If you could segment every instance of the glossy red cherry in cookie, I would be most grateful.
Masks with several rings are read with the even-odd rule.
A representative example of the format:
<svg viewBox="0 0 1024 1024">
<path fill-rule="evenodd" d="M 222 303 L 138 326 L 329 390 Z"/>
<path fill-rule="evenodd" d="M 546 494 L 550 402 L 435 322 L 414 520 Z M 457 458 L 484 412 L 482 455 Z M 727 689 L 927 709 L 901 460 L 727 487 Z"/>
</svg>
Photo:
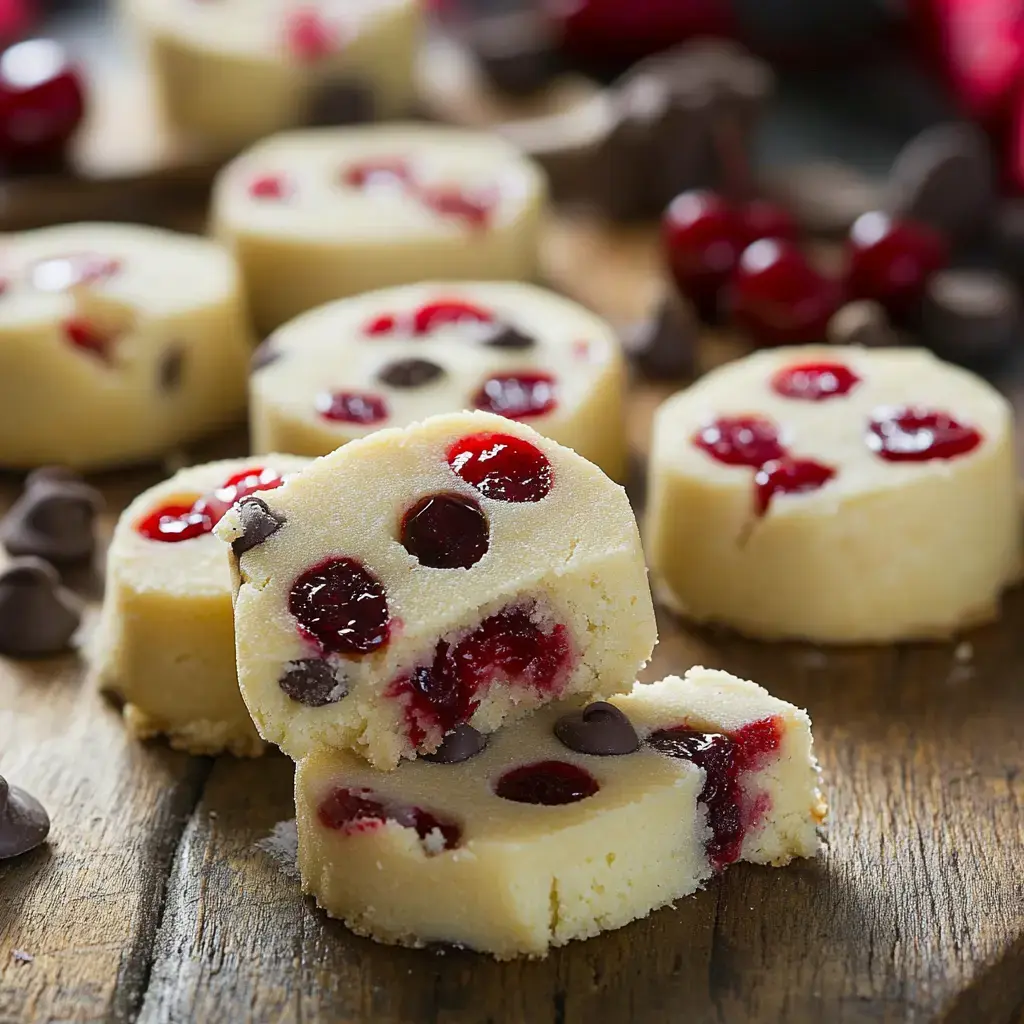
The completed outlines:
<svg viewBox="0 0 1024 1024">
<path fill-rule="evenodd" d="M 493 500 L 509 502 L 536 502 L 544 499 L 551 490 L 553 473 L 550 461 L 536 446 L 521 438 L 508 434 L 486 432 L 463 437 L 451 446 L 447 456 L 450 467 L 460 478 L 477 489 L 482 495 Z"/>
<path fill-rule="evenodd" d="M 489 549 L 489 528 L 487 519 L 477 502 L 458 494 L 433 494 L 420 499 L 403 516 L 400 529 L 400 541 L 404 548 L 423 565 L 435 568 L 468 568 L 476 564 Z"/>
<path fill-rule="evenodd" d="M 166 504 L 153 512 L 135 525 L 136 532 L 150 540 L 166 542 L 175 542 L 193 539 L 211 532 L 213 528 L 213 524 L 207 515 L 193 511 L 193 504 L 179 503 Z"/>
<path fill-rule="evenodd" d="M 472 399 L 474 408 L 500 415 L 510 419 L 522 420 L 548 414 L 557 407 L 557 384 L 554 375 L 540 372 L 495 375 L 486 379 Z"/>
<path fill-rule="evenodd" d="M 866 439 L 868 447 L 884 460 L 892 462 L 918 462 L 953 459 L 968 454 L 977 448 L 983 440 L 982 435 L 975 427 L 961 422 L 943 411 L 911 407 L 878 409 L 868 424 Z"/>
<path fill-rule="evenodd" d="M 51 40 L 37 39 L 14 44 L 0 55 L 0 162 L 12 171 L 34 170 L 59 164 L 84 114 L 85 96 L 81 77 L 59 45 Z"/>
<path fill-rule="evenodd" d="M 315 403 L 316 409 L 323 418 L 337 422 L 364 425 L 371 425 L 384 422 L 390 414 L 384 397 L 370 393 L 338 391 L 336 392 L 324 392 L 317 396 Z"/>
<path fill-rule="evenodd" d="M 837 470 L 816 460 L 795 458 L 788 456 L 763 464 L 755 474 L 755 515 L 762 516 L 766 513 L 772 500 L 776 495 L 805 493 L 820 489 L 835 477 Z"/>
<path fill-rule="evenodd" d="M 802 363 L 782 368 L 774 374 L 771 380 L 771 388 L 778 395 L 796 400 L 818 402 L 847 395 L 861 382 L 861 378 L 845 364 L 825 361 Z"/>
<path fill-rule="evenodd" d="M 445 850 L 458 846 L 462 830 L 453 822 L 444 821 L 433 814 L 418 807 L 393 803 L 385 800 L 369 789 L 337 787 L 318 806 L 318 819 L 323 828 L 353 834 L 372 831 L 390 821 L 414 830 L 422 841 L 433 833 L 438 833 L 443 837 Z"/>
<path fill-rule="evenodd" d="M 563 805 L 580 801 L 596 794 L 601 787 L 596 779 L 584 769 L 568 762 L 549 760 L 521 766 L 505 772 L 495 783 L 494 790 L 497 796 L 513 802 L 548 806 Z"/>
<path fill-rule="evenodd" d="M 787 451 L 781 442 L 777 426 L 768 418 L 752 414 L 740 416 L 723 416 L 706 425 L 692 439 L 692 443 L 717 461 L 726 465 L 758 468 L 767 462 L 783 458 Z"/>
</svg>

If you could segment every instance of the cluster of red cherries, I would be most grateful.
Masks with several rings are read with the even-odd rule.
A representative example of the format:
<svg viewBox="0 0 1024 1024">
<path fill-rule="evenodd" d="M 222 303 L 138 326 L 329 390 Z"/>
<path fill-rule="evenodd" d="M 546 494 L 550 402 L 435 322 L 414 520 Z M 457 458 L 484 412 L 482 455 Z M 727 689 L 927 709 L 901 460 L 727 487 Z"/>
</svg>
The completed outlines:
<svg viewBox="0 0 1024 1024">
<path fill-rule="evenodd" d="M 824 341 L 830 317 L 845 303 L 857 299 L 875 300 L 885 308 L 893 323 L 904 325 L 913 321 L 929 278 L 948 264 L 950 247 L 944 238 L 928 226 L 875 211 L 863 214 L 851 227 L 846 244 L 843 273 L 833 277 L 814 268 L 799 244 L 799 230 L 788 210 L 774 203 L 760 200 L 736 204 L 711 191 L 686 191 L 675 198 L 662 217 L 662 238 L 667 261 L 679 292 L 691 301 L 702 320 L 709 323 L 730 323 L 744 330 L 761 346 Z"/>
</svg>

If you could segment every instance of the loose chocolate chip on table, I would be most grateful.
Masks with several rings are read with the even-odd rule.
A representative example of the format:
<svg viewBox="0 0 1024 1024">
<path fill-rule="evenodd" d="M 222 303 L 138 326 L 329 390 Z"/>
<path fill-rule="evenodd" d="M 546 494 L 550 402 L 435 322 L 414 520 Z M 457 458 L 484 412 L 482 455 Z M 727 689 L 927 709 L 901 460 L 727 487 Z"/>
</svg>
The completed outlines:
<svg viewBox="0 0 1024 1024">
<path fill-rule="evenodd" d="M 12 556 L 33 555 L 57 563 L 71 563 L 89 558 L 95 549 L 95 518 L 102 505 L 101 494 L 76 474 L 61 467 L 48 467 L 34 471 L 27 479 L 24 491 L 0 522 L 0 540 Z"/>
<path fill-rule="evenodd" d="M 50 830 L 50 821 L 47 813 L 40 802 L 22 789 L 10 785 L 0 775 L 0 859 L 16 857 L 33 849 L 45 841 Z"/>
<path fill-rule="evenodd" d="M 305 122 L 313 126 L 327 126 L 371 123 L 376 117 L 376 99 L 372 88 L 367 82 L 352 78 L 326 78 L 314 84 L 307 100 Z"/>
<path fill-rule="evenodd" d="M 506 350 L 525 350 L 535 347 L 537 343 L 536 338 L 521 331 L 517 328 L 508 324 L 497 322 L 488 326 L 487 333 L 481 336 L 481 344 L 494 348 Z"/>
<path fill-rule="evenodd" d="M 462 43 L 472 52 L 481 71 L 489 83 L 498 89 L 513 96 L 528 96 L 546 86 L 562 68 L 550 21 L 537 11 L 526 9 L 470 19 L 457 30 Z"/>
<path fill-rule="evenodd" d="M 394 388 L 408 389 L 420 387 L 432 382 L 444 376 L 445 372 L 442 367 L 428 360 L 417 358 L 410 358 L 393 362 L 382 368 L 378 374 L 378 380 Z"/>
<path fill-rule="evenodd" d="M 433 763 L 446 764 L 460 763 L 474 757 L 484 749 L 487 743 L 487 737 L 472 727 L 464 724 L 457 727 L 446 735 L 437 750 L 432 753 L 420 755 L 422 759 Z"/>
<path fill-rule="evenodd" d="M 857 300 L 843 305 L 830 319 L 827 330 L 828 339 L 832 344 L 872 347 L 884 347 L 898 344 L 898 337 L 890 325 L 885 311 L 881 305 L 871 300 Z"/>
<path fill-rule="evenodd" d="M 554 729 L 555 735 L 564 746 L 576 752 L 600 756 L 629 754 L 637 750 L 640 745 L 640 740 L 628 717 L 621 710 L 607 702 L 599 701 L 590 704 L 581 710 L 568 713 L 557 720 Z"/>
<path fill-rule="evenodd" d="M 995 271 L 960 269 L 940 271 L 929 280 L 922 305 L 920 328 L 922 340 L 938 354 L 966 362 L 989 359 L 1001 355 L 1013 345 L 1019 334 L 1022 322 L 1021 298 L 1016 285 L 1004 275 Z"/>
<path fill-rule="evenodd" d="M 250 373 L 254 373 L 260 370 L 281 358 L 282 354 L 273 337 L 268 337 L 261 342 L 253 352 L 250 358 Z"/>
<path fill-rule="evenodd" d="M 38 558 L 26 557 L 13 560 L 0 574 L 0 654 L 18 657 L 48 656 L 66 650 L 81 621 L 79 604 L 73 595 L 60 585 L 60 577 L 52 565 Z"/>
<path fill-rule="evenodd" d="M 995 200 L 995 171 L 990 145 L 985 133 L 975 125 L 967 123 L 937 125 L 927 129 L 910 141 L 897 157 L 890 174 L 888 207 L 891 213 L 925 223 L 955 240 L 967 239 L 979 234 L 986 224 Z"/>
<path fill-rule="evenodd" d="M 158 370 L 158 381 L 159 389 L 164 392 L 170 392 L 178 390 L 182 382 L 185 362 L 185 353 L 183 347 L 174 343 L 165 350 L 160 360 Z"/>
<path fill-rule="evenodd" d="M 279 530 L 286 520 L 284 515 L 273 510 L 261 498 L 254 496 L 247 496 L 238 503 L 238 513 L 243 533 L 231 542 L 232 551 L 237 558 L 262 543 Z"/>
<path fill-rule="evenodd" d="M 700 330 L 695 313 L 683 299 L 671 294 L 663 297 L 653 316 L 638 327 L 625 340 L 625 347 L 633 361 L 646 376 L 656 379 L 675 379 L 688 377 L 694 373 L 697 344 Z"/>
<path fill-rule="evenodd" d="M 348 694 L 347 684 L 326 660 L 310 658 L 290 662 L 285 665 L 285 671 L 278 680 L 278 684 L 283 692 L 294 701 L 309 707 L 321 707 L 339 701 Z"/>
</svg>

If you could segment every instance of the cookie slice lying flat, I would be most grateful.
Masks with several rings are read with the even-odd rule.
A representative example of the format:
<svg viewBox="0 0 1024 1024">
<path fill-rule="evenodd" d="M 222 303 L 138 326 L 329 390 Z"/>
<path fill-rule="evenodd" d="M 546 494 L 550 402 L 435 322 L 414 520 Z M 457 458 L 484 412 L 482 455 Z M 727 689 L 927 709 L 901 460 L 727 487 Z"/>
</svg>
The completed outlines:
<svg viewBox="0 0 1024 1024">
<path fill-rule="evenodd" d="M 264 749 L 238 691 L 234 654 L 230 571 L 222 544 L 212 535 L 212 528 L 234 500 L 278 487 L 284 475 L 301 469 L 308 460 L 275 454 L 253 458 L 219 461 L 186 469 L 137 497 L 121 516 L 109 549 L 105 598 L 99 627 L 89 646 L 93 670 L 100 687 L 123 700 L 125 722 L 136 736 L 167 735 L 172 745 L 195 753 L 231 752 L 241 756 L 257 755 Z"/>
<path fill-rule="evenodd" d="M 379 768 L 393 768 L 401 758 L 436 749 L 447 732 L 467 722 L 485 733 L 549 701 L 575 693 L 611 692 L 648 660 L 657 632 L 636 524 L 625 493 L 590 462 L 521 424 L 482 412 L 433 417 L 403 430 L 382 430 L 318 460 L 254 507 L 251 498 L 226 514 L 216 533 L 232 544 L 237 558 L 235 612 L 237 656 L 241 691 L 263 737 L 297 759 L 319 745 L 355 749 Z"/>
<path fill-rule="evenodd" d="M 447 761 L 418 759 L 389 774 L 376 773 L 353 755 L 321 750 L 300 762 L 295 782 L 302 884 L 328 913 L 377 941 L 410 945 L 441 942 L 460 944 L 504 958 L 545 955 L 550 947 L 619 927 L 696 890 L 718 870 L 737 860 L 778 865 L 817 853 L 824 812 L 807 713 L 725 673 L 695 667 L 684 678 L 672 677 L 586 707 L 577 701 L 555 704 L 486 738 L 462 735 Z"/>
</svg>

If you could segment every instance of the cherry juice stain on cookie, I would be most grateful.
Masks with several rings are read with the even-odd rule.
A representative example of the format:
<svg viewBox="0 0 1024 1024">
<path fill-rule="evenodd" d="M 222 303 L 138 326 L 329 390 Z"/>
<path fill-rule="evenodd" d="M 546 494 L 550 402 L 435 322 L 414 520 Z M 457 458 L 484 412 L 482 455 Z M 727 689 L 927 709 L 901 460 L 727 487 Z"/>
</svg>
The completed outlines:
<svg viewBox="0 0 1024 1024">
<path fill-rule="evenodd" d="M 443 839 L 443 849 L 451 849 L 457 846 L 461 838 L 461 830 L 457 824 L 443 820 L 421 808 L 387 801 L 368 789 L 337 787 L 318 806 L 318 821 L 325 828 L 351 835 L 375 831 L 389 821 L 414 830 L 424 842 L 433 834 L 437 834 Z"/>
</svg>

